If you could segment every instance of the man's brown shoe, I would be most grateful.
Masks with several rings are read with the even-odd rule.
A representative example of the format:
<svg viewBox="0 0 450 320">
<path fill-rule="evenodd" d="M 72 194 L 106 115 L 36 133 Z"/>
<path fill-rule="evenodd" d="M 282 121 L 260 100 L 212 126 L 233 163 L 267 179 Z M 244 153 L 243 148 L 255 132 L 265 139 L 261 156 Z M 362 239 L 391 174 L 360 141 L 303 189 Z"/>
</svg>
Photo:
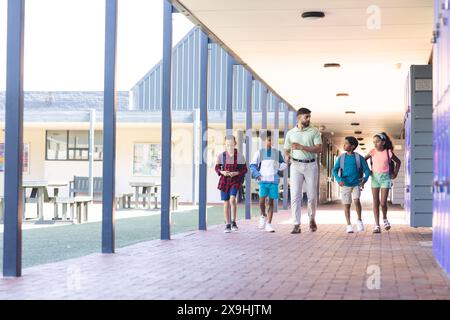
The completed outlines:
<svg viewBox="0 0 450 320">
<path fill-rule="evenodd" d="M 292 231 L 291 230 L 291 234 L 297 234 L 301 233 L 300 225 L 295 225 Z"/>
<path fill-rule="evenodd" d="M 317 226 L 315 220 L 310 220 L 310 229 L 313 233 L 314 232 L 317 230 Z"/>
</svg>

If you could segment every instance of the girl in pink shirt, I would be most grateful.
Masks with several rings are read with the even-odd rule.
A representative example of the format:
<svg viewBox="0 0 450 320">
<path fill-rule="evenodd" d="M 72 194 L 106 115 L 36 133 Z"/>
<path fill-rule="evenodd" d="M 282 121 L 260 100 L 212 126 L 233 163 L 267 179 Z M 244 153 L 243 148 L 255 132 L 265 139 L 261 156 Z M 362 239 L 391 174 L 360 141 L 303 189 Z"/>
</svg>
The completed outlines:
<svg viewBox="0 0 450 320">
<path fill-rule="evenodd" d="M 391 140 L 385 132 L 376 134 L 373 138 L 374 147 L 365 158 L 370 160 L 372 172 L 372 181 L 373 207 L 375 223 L 374 233 L 380 233 L 381 231 L 379 220 L 380 211 L 379 210 L 380 204 L 382 209 L 384 226 L 385 230 L 389 230 L 391 226 L 387 218 L 387 200 L 392 183 L 391 181 L 397 177 L 401 163 L 400 159 L 393 154 L 393 145 Z"/>
</svg>

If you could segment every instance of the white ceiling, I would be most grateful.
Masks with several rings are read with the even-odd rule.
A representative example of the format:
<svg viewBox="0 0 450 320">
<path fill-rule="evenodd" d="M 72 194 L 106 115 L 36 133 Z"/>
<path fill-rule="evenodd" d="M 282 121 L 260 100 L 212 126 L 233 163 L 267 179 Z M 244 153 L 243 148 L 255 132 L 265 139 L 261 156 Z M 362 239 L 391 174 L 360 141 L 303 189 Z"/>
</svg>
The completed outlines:
<svg viewBox="0 0 450 320">
<path fill-rule="evenodd" d="M 181 4 L 230 48 L 281 96 L 297 109 L 302 106 L 311 108 L 314 123 L 327 126 L 325 131 L 333 131 L 338 138 L 356 130 L 349 123 L 355 121 L 362 123 L 358 129 L 363 131 L 363 136 L 368 137 L 381 130 L 386 130 L 396 138 L 401 132 L 404 109 L 404 92 L 408 67 L 412 64 L 427 64 L 433 47 L 430 42 L 433 26 L 433 0 L 329 0 L 180 0 Z M 312 10 L 324 11 L 327 17 L 317 20 L 306 20 L 301 18 L 301 12 Z M 373 10 L 370 6 L 375 4 L 380 8 L 380 29 L 368 28 L 368 22 L 373 21 Z M 341 68 L 336 70 L 324 69 L 323 63 L 341 63 Z M 343 98 L 336 97 L 336 92 L 347 92 L 351 96 Z M 356 115 L 344 115 L 345 110 L 356 110 Z"/>
</svg>

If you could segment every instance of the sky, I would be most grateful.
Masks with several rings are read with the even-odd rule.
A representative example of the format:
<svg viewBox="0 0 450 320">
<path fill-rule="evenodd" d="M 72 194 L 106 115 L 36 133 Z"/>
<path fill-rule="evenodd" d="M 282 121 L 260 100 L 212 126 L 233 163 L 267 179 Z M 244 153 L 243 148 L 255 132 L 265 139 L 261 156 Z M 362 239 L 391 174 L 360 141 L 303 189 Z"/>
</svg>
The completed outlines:
<svg viewBox="0 0 450 320">
<path fill-rule="evenodd" d="M 25 13 L 24 91 L 30 91 L 99 91 L 103 91 L 105 0 L 26 0 Z M 117 75 L 117 91 L 127 91 L 149 71 L 153 65 L 161 59 L 162 51 L 162 8 L 163 0 L 118 0 Z M 0 91 L 5 90 L 6 68 L 7 0 L 0 0 Z M 194 25 L 181 14 L 173 14 L 173 44 L 179 41 Z"/>
</svg>

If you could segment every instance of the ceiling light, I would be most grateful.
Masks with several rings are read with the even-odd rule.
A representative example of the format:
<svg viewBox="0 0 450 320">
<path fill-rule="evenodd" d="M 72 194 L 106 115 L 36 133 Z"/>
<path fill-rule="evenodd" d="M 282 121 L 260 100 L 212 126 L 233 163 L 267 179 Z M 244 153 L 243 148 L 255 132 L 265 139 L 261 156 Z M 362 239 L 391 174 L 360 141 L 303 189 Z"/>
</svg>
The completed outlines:
<svg viewBox="0 0 450 320">
<path fill-rule="evenodd" d="M 337 93 L 336 96 L 339 97 L 347 97 L 350 95 L 347 93 Z"/>
<path fill-rule="evenodd" d="M 366 150 L 366 148 L 364 147 L 362 148 L 360 149 L 362 150 Z"/>
<path fill-rule="evenodd" d="M 359 141 L 363 141 L 365 139 L 360 137 L 356 139 Z"/>
<path fill-rule="evenodd" d="M 354 126 L 358 126 L 361 124 L 357 122 L 352 122 L 351 125 Z"/>
<path fill-rule="evenodd" d="M 301 15 L 301 17 L 305 19 L 314 20 L 318 19 L 323 18 L 325 17 L 325 13 L 321 11 L 306 11 L 308 12 L 303 12 Z"/>
<path fill-rule="evenodd" d="M 340 64 L 338 63 L 325 63 L 324 66 L 324 68 L 340 68 Z"/>
<path fill-rule="evenodd" d="M 356 114 L 356 112 L 354 111 L 345 111 L 345 114 Z"/>
<path fill-rule="evenodd" d="M 363 146 L 365 145 L 365 143 L 361 143 L 358 145 Z"/>
<path fill-rule="evenodd" d="M 354 131 L 355 134 L 362 134 L 362 131 Z M 362 139 L 364 138 L 359 138 Z"/>
</svg>

